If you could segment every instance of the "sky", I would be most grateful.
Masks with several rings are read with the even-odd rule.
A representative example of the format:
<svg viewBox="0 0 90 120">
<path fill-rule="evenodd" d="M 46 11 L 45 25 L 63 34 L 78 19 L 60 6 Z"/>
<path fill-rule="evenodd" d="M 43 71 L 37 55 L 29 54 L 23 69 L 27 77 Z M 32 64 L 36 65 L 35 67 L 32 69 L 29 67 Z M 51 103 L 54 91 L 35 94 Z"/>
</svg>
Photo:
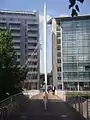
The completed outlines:
<svg viewBox="0 0 90 120">
<path fill-rule="evenodd" d="M 44 57 L 43 59 L 44 51 L 44 45 L 43 28 L 43 22 L 44 18 L 43 14 L 44 10 L 44 0 L 0 0 L 0 10 L 5 10 L 22 11 L 39 11 L 40 21 L 40 45 L 41 43 L 40 52 L 40 72 L 43 73 L 44 71 Z M 53 17 L 62 16 L 69 16 L 71 15 L 71 11 L 68 8 L 69 3 L 68 1 L 70 0 L 47 0 L 47 20 L 48 20 Z M 52 68 L 52 48 L 51 31 L 51 27 L 49 24 L 47 27 L 47 72 L 51 72 Z M 79 15 L 89 15 L 90 13 L 90 0 L 83 0 L 85 1 L 84 4 L 79 4 L 78 2 L 80 10 L 80 11 Z"/>
</svg>

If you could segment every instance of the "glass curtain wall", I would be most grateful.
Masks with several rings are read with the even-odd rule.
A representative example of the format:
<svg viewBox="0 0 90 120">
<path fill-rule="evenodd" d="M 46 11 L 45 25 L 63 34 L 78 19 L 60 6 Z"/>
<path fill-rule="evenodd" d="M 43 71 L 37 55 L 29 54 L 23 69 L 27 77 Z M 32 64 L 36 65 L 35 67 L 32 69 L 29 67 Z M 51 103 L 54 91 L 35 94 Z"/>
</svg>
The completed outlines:
<svg viewBox="0 0 90 120">
<path fill-rule="evenodd" d="M 63 55 L 63 76 L 64 82 L 65 82 L 69 83 L 68 82 L 72 83 L 75 82 L 75 83 L 80 82 L 80 84 L 83 84 L 85 82 L 89 83 L 90 79 L 90 20 L 74 20 L 72 21 L 65 21 L 61 22 L 62 32 L 62 39 Z"/>
</svg>

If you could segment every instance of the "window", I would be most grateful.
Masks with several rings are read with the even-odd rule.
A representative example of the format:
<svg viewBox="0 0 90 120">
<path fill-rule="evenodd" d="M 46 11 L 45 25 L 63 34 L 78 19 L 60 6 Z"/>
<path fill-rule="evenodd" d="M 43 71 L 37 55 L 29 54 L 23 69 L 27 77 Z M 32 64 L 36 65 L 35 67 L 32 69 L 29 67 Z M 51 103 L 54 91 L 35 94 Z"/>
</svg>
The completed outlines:
<svg viewBox="0 0 90 120">
<path fill-rule="evenodd" d="M 20 59 L 20 55 L 16 56 L 19 58 L 17 59 Z"/>
<path fill-rule="evenodd" d="M 61 52 L 57 52 L 57 57 L 61 57 Z"/>
<path fill-rule="evenodd" d="M 77 64 L 75 63 L 64 63 L 63 66 L 63 70 L 66 71 L 74 71 L 74 73 L 77 69 Z"/>
<path fill-rule="evenodd" d="M 60 31 L 60 25 L 57 25 L 56 29 L 58 30 L 56 31 Z"/>
<path fill-rule="evenodd" d="M 37 37 L 28 36 L 28 40 L 37 40 Z"/>
<path fill-rule="evenodd" d="M 61 46 L 59 44 L 57 47 L 57 50 L 61 50 Z"/>
<path fill-rule="evenodd" d="M 16 19 L 10 18 L 10 21 L 12 21 Z"/>
<path fill-rule="evenodd" d="M 16 54 L 17 53 L 20 52 L 20 49 L 15 49 Z"/>
<path fill-rule="evenodd" d="M 0 27 L 5 27 L 6 25 L 6 23 L 0 23 Z"/>
<path fill-rule="evenodd" d="M 29 53 L 28 52 L 27 48 L 26 50 L 25 48 L 25 54 Z"/>
<path fill-rule="evenodd" d="M 19 28 L 20 28 L 20 23 L 9 23 L 9 25 L 12 29 L 12 27 Z"/>
<path fill-rule="evenodd" d="M 29 64 L 32 65 L 37 65 L 37 62 L 35 61 L 30 61 Z"/>
<path fill-rule="evenodd" d="M 12 36 L 13 40 L 20 40 L 20 36 Z"/>
<path fill-rule="evenodd" d="M 61 73 L 58 72 L 57 75 L 59 77 L 61 77 Z"/>
<path fill-rule="evenodd" d="M 61 39 L 57 39 L 57 44 L 61 44 Z"/>
<path fill-rule="evenodd" d="M 57 32 L 57 37 L 60 37 L 61 36 L 60 32 Z"/>
<path fill-rule="evenodd" d="M 35 24 L 28 24 L 28 28 L 30 29 L 31 28 L 37 28 L 39 26 Z"/>
<path fill-rule="evenodd" d="M 26 56 L 25 54 L 25 60 L 29 59 L 28 58 L 27 54 Z"/>
<path fill-rule="evenodd" d="M 37 55 L 34 55 L 33 58 L 36 59 L 37 59 Z"/>
<path fill-rule="evenodd" d="M 83 75 L 84 78 L 90 80 L 90 73 L 88 72 L 84 72 Z"/>
<path fill-rule="evenodd" d="M 2 18 L 2 20 L 7 20 L 4 18 Z"/>
<path fill-rule="evenodd" d="M 39 32 L 36 31 L 28 30 L 28 33 L 31 34 L 37 34 Z"/>
<path fill-rule="evenodd" d="M 27 48 L 27 44 L 25 44 L 25 48 Z"/>
<path fill-rule="evenodd" d="M 14 46 L 20 46 L 20 42 L 16 42 L 15 41 Z"/>
<path fill-rule="evenodd" d="M 37 46 L 37 43 L 28 43 L 28 46 L 33 46 L 33 47 Z"/>
<path fill-rule="evenodd" d="M 88 71 L 86 72 L 90 71 L 90 65 L 86 65 L 85 67 L 85 71 Z"/>
<path fill-rule="evenodd" d="M 61 71 L 61 67 L 57 67 L 57 72 L 60 72 Z"/>
<path fill-rule="evenodd" d="M 78 75 L 78 79 L 83 79 L 83 72 L 79 72 Z"/>
<path fill-rule="evenodd" d="M 20 30 L 15 30 L 14 28 L 14 31 L 11 27 L 11 32 L 14 33 L 20 33 Z"/>
<path fill-rule="evenodd" d="M 58 80 L 61 80 L 61 77 L 57 77 Z"/>
<path fill-rule="evenodd" d="M 84 51 L 82 52 L 87 53 L 88 53 L 88 49 L 90 49 L 88 47 L 84 47 Z M 83 49 L 83 48 L 82 47 L 82 49 Z"/>
<path fill-rule="evenodd" d="M 17 64 L 20 65 L 20 61 L 17 61 Z"/>
<path fill-rule="evenodd" d="M 28 49 L 28 52 L 32 53 L 34 50 L 32 49 Z"/>
<path fill-rule="evenodd" d="M 57 59 L 57 63 L 61 63 L 61 59 Z"/>
</svg>

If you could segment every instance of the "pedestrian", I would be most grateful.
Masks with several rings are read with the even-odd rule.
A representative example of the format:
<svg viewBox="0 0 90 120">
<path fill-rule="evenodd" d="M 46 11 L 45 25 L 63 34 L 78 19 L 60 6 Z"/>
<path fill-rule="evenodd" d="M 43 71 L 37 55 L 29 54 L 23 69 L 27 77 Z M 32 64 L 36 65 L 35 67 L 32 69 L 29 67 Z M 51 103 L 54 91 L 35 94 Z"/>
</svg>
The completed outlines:
<svg viewBox="0 0 90 120">
<path fill-rule="evenodd" d="M 55 86 L 53 84 L 52 89 L 53 95 L 55 95 Z"/>
</svg>

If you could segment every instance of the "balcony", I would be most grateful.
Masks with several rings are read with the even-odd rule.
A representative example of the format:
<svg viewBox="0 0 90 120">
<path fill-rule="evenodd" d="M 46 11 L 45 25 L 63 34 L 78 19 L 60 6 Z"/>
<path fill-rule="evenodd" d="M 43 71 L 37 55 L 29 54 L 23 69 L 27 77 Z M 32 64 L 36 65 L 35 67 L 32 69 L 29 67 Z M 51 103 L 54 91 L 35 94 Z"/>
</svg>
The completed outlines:
<svg viewBox="0 0 90 120">
<path fill-rule="evenodd" d="M 38 64 L 34 65 L 29 65 L 28 63 L 28 68 L 37 68 L 38 66 Z"/>
<path fill-rule="evenodd" d="M 12 33 L 12 36 L 20 36 L 20 33 Z"/>
<path fill-rule="evenodd" d="M 57 72 L 57 76 L 60 77 L 61 77 L 61 72 Z"/>
<path fill-rule="evenodd" d="M 36 28 L 32 27 L 30 27 L 28 28 L 28 32 L 31 31 L 37 31 L 38 30 L 37 26 Z"/>
<path fill-rule="evenodd" d="M 38 74 L 38 72 L 36 71 L 30 71 L 28 72 L 29 76 L 31 74 Z"/>
<path fill-rule="evenodd" d="M 15 50 L 16 49 L 20 49 L 20 46 L 13 46 Z"/>
<path fill-rule="evenodd" d="M 57 39 L 61 39 L 61 36 L 57 36 Z"/>
<path fill-rule="evenodd" d="M 37 47 L 35 46 L 28 46 L 28 49 L 33 49 L 33 50 Z"/>
<path fill-rule="evenodd" d="M 20 62 L 20 59 L 18 57 L 17 62 Z"/>
<path fill-rule="evenodd" d="M 0 29 L 5 30 L 8 28 L 5 26 L 0 26 Z"/>
<path fill-rule="evenodd" d="M 21 55 L 21 53 L 20 52 L 16 52 L 17 55 Z"/>
<path fill-rule="evenodd" d="M 59 45 L 57 45 L 57 51 L 61 51 L 61 46 Z"/>
<path fill-rule="evenodd" d="M 60 25 L 57 25 L 56 28 L 57 32 L 60 32 L 61 28 L 60 30 Z"/>
<path fill-rule="evenodd" d="M 13 43 L 20 43 L 20 40 L 13 40 Z"/>
<path fill-rule="evenodd" d="M 57 45 L 60 44 L 61 44 L 61 38 L 57 39 Z"/>
<path fill-rule="evenodd" d="M 36 55 L 37 55 L 37 52 L 33 53 L 35 52 L 32 52 L 28 53 L 28 55 L 33 55 L 31 54 Z"/>
<path fill-rule="evenodd" d="M 20 24 L 22 22 L 20 21 L 16 21 L 12 20 L 14 21 L 9 21 L 9 24 Z"/>
<path fill-rule="evenodd" d="M 29 62 L 38 62 L 38 59 L 30 59 Z M 32 56 L 28 56 L 28 60 L 30 57 Z"/>
<path fill-rule="evenodd" d="M 38 37 L 38 34 L 30 34 L 32 33 L 28 34 L 28 37 Z"/>
<path fill-rule="evenodd" d="M 0 20 L 0 23 L 7 23 L 7 21 L 5 20 Z"/>
<path fill-rule="evenodd" d="M 13 30 L 17 30 L 18 31 L 19 30 L 20 32 L 20 27 L 10 26 L 10 29 Z"/>
<path fill-rule="evenodd" d="M 31 24 L 36 24 L 37 26 L 38 22 L 36 21 L 29 21 L 27 22 L 28 26 L 29 24 L 33 25 Z"/>
<path fill-rule="evenodd" d="M 37 43 L 37 40 L 27 40 L 29 41 L 27 42 L 32 44 L 33 43 Z"/>
</svg>

